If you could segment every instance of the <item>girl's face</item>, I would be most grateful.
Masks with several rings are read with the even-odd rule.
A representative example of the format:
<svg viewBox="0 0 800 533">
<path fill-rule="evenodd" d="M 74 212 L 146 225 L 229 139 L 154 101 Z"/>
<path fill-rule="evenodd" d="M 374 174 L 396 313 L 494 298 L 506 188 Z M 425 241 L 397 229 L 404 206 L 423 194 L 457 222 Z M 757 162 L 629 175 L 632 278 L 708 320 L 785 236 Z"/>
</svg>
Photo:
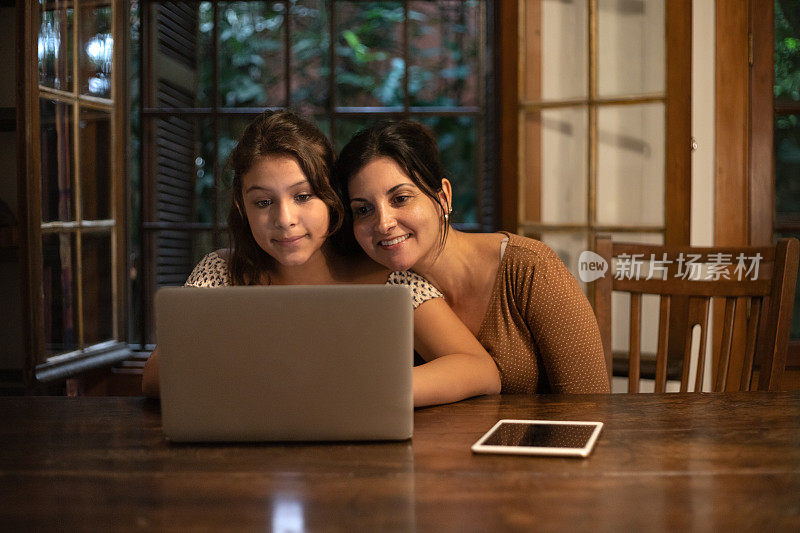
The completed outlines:
<svg viewBox="0 0 800 533">
<path fill-rule="evenodd" d="M 329 210 L 327 205 L 315 195 L 310 183 L 296 161 L 290 157 L 276 157 L 266 156 L 257 161 L 242 178 L 242 190 L 245 212 L 253 236 L 260 247 L 280 264 L 286 266 L 303 265 L 316 254 L 321 253 L 321 248 L 328 236 L 329 220 Z"/>
<path fill-rule="evenodd" d="M 394 160 L 384 157 L 371 160 L 349 182 L 350 205 L 353 215 L 355 236 L 360 245 L 373 260 L 392 270 L 406 270 L 433 259 L 437 251 L 442 224 L 439 206 L 419 189 Z M 449 183 L 443 179 L 443 192 L 439 192 L 442 205 L 449 206 Z"/>
</svg>

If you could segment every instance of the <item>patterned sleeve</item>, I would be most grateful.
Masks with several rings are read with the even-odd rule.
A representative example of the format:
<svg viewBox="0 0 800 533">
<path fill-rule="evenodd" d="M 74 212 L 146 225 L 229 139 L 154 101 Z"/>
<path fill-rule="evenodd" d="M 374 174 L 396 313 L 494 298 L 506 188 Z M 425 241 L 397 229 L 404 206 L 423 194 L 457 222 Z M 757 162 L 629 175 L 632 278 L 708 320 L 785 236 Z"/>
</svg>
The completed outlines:
<svg viewBox="0 0 800 533">
<path fill-rule="evenodd" d="M 411 288 L 412 294 L 412 303 L 415 310 L 423 303 L 434 298 L 444 298 L 443 294 L 422 276 L 410 271 L 394 271 L 389 276 L 386 282 L 387 285 L 405 285 Z"/>
<path fill-rule="evenodd" d="M 610 393 L 604 354 L 598 326 L 593 310 L 578 283 L 554 251 L 539 241 L 530 241 L 534 244 L 522 254 L 515 254 L 517 262 L 515 266 L 517 283 L 526 285 L 527 300 L 523 299 L 517 303 L 532 333 L 553 393 Z"/>
<path fill-rule="evenodd" d="M 214 287 L 227 286 L 231 285 L 228 272 L 227 261 L 216 252 L 211 252 L 204 257 L 195 267 L 186 282 L 184 286 L 203 287 Z"/>
</svg>

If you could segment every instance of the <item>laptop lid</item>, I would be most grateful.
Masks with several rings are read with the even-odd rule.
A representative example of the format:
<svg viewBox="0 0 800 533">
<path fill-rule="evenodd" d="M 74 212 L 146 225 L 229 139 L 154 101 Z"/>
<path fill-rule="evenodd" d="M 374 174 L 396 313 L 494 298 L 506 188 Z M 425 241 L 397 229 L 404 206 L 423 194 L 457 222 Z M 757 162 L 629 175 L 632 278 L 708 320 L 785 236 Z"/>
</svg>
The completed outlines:
<svg viewBox="0 0 800 533">
<path fill-rule="evenodd" d="M 155 298 L 159 355 L 159 373 L 163 429 L 167 438 L 174 441 L 294 441 L 410 439 L 413 429 L 412 367 L 413 363 L 413 311 L 408 287 L 376 285 L 340 285 L 336 286 L 292 286 L 203 288 L 173 287 L 160 289 Z"/>
</svg>

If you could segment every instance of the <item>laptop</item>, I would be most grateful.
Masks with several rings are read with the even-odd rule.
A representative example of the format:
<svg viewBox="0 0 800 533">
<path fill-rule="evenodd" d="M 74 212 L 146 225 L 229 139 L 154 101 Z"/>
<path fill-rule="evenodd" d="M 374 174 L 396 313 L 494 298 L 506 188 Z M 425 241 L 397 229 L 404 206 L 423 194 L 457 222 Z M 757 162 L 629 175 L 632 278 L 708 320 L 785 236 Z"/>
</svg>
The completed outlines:
<svg viewBox="0 0 800 533">
<path fill-rule="evenodd" d="M 373 285 L 200 288 L 174 287 L 160 289 L 155 298 L 159 355 L 159 373 L 163 430 L 167 439 L 177 442 L 231 441 L 323 441 L 400 440 L 411 438 L 413 428 L 412 368 L 413 364 L 412 306 L 409 287 Z"/>
</svg>

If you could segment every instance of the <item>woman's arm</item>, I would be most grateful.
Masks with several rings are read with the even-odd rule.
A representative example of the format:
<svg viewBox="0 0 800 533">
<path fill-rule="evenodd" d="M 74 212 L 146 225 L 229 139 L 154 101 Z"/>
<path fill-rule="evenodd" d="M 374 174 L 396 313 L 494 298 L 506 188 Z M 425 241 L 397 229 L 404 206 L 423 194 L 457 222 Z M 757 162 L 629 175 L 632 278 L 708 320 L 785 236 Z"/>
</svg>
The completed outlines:
<svg viewBox="0 0 800 533">
<path fill-rule="evenodd" d="M 536 259 L 525 272 L 529 281 L 527 301 L 523 312 L 541 356 L 552 392 L 557 393 L 610 393 L 609 380 L 598 325 L 592 308 L 576 280 L 554 252 L 541 242 L 536 244 L 541 247 L 535 255 Z"/>
<path fill-rule="evenodd" d="M 150 355 L 145 365 L 142 380 L 142 393 L 146 396 L 154 398 L 158 398 L 160 396 L 158 372 L 158 348 L 156 347 Z"/>
<path fill-rule="evenodd" d="M 413 391 L 415 407 L 453 402 L 482 394 L 496 394 L 500 392 L 500 379 L 498 369 L 491 357 L 468 329 L 455 314 L 443 298 L 433 298 L 420 305 L 414 312 L 414 333 L 415 349 L 428 362 L 413 369 Z"/>
</svg>

